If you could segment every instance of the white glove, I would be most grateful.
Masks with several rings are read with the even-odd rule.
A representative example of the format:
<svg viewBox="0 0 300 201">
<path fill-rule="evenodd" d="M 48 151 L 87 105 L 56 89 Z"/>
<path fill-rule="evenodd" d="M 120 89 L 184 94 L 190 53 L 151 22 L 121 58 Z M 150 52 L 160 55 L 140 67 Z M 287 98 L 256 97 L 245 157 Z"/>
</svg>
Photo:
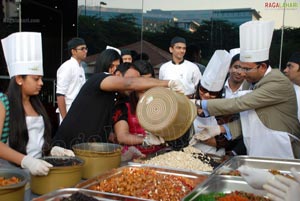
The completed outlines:
<svg viewBox="0 0 300 201">
<path fill-rule="evenodd" d="M 121 161 L 126 161 L 131 160 L 135 158 L 144 157 L 146 157 L 146 155 L 145 155 L 139 150 L 134 146 L 129 146 L 128 149 L 123 152 L 123 151 L 122 149 Z"/>
<path fill-rule="evenodd" d="M 22 159 L 21 163 L 21 167 L 29 169 L 30 173 L 33 175 L 47 175 L 50 169 L 48 168 L 53 167 L 53 165 L 43 160 L 37 159 L 32 157 L 32 156 L 27 155 Z"/>
<path fill-rule="evenodd" d="M 241 175 L 246 181 L 250 186 L 256 189 L 263 189 L 263 185 L 267 183 L 267 181 L 272 179 L 275 176 L 266 170 L 254 168 L 243 165 L 237 169 L 241 174 Z"/>
<path fill-rule="evenodd" d="M 72 156 L 74 157 L 75 155 L 73 151 L 72 150 L 61 148 L 63 147 L 54 146 L 51 150 L 50 152 L 51 156 Z"/>
<path fill-rule="evenodd" d="M 172 90 L 176 92 L 183 93 L 184 95 L 185 89 L 185 88 L 181 81 L 179 80 L 170 80 L 168 83 L 168 87 Z"/>
<path fill-rule="evenodd" d="M 200 125 L 202 126 L 198 126 L 198 128 L 203 129 L 198 133 L 197 133 L 192 137 L 194 137 L 198 140 L 199 140 L 203 141 L 211 138 L 220 134 L 221 133 L 220 126 L 218 125 L 214 126 L 210 126 Z"/>
<path fill-rule="evenodd" d="M 300 197 L 300 174 L 293 168 L 291 168 L 291 172 L 295 179 L 295 180 L 285 177 L 281 175 L 277 175 L 276 174 L 275 179 L 269 180 L 267 184 L 263 185 L 263 188 L 268 192 L 267 195 L 271 200 L 278 201 L 298 201 Z"/>
<path fill-rule="evenodd" d="M 148 132 L 145 138 L 144 139 L 143 144 L 148 145 L 146 146 L 155 145 L 159 145 L 165 143 L 164 139 L 162 137 L 158 136 L 156 136 Z"/>
</svg>

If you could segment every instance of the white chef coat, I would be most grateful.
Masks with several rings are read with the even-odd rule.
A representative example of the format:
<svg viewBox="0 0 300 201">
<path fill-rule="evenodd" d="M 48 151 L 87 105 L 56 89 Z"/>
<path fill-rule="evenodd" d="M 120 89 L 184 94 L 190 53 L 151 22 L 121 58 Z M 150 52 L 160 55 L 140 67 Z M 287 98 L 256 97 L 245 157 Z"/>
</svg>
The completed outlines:
<svg viewBox="0 0 300 201">
<path fill-rule="evenodd" d="M 298 119 L 300 122 L 300 86 L 299 86 L 295 84 L 294 83 L 294 88 L 296 93 L 297 101 L 298 115 Z"/>
<path fill-rule="evenodd" d="M 62 94 L 65 96 L 66 106 L 66 111 L 68 111 L 73 101 L 76 97 L 84 83 L 85 83 L 86 79 L 84 70 L 81 64 L 78 63 L 77 60 L 72 57 L 68 60 L 68 61 L 64 62 L 57 71 L 57 78 L 56 93 L 58 94 Z M 57 112 L 59 113 L 59 111 L 57 108 Z"/>
<path fill-rule="evenodd" d="M 181 63 L 176 65 L 171 61 L 168 62 L 164 64 L 160 67 L 159 74 L 159 79 L 164 80 L 180 80 L 184 86 L 185 88 L 185 95 L 190 95 L 195 93 L 198 84 L 202 76 L 202 75 L 198 67 L 193 63 L 189 61 L 185 60 Z"/>
</svg>

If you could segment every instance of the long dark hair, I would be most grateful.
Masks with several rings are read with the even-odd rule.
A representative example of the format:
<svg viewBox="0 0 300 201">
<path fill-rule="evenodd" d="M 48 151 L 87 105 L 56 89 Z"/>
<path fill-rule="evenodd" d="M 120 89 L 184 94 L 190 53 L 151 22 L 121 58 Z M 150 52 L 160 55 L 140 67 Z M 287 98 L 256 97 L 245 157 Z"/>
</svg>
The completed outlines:
<svg viewBox="0 0 300 201">
<path fill-rule="evenodd" d="M 9 125 L 10 129 L 9 140 L 9 146 L 15 150 L 26 155 L 26 148 L 29 138 L 28 132 L 25 115 L 25 112 L 22 101 L 22 95 L 20 86 L 16 84 L 15 76 L 10 81 L 7 94 L 8 96 L 10 107 L 10 120 Z M 37 113 L 43 117 L 45 129 L 44 130 L 44 140 L 45 140 L 42 151 L 44 156 L 48 153 L 50 149 L 51 135 L 51 126 L 49 118 L 46 111 L 39 98 L 38 95 L 30 96 L 30 101 L 34 109 Z M 22 75 L 22 78 L 25 79 L 27 75 Z"/>
<path fill-rule="evenodd" d="M 151 74 L 152 78 L 155 78 L 154 68 L 153 67 L 150 63 L 150 62 L 143 60 L 138 60 L 134 62 L 134 64 L 137 68 L 141 75 L 141 76 L 149 74 Z M 136 109 L 139 98 L 137 93 L 138 92 L 134 91 L 129 95 L 129 99 L 130 109 L 131 114 L 136 114 Z"/>
<path fill-rule="evenodd" d="M 101 54 L 97 56 L 95 66 L 94 73 L 107 72 L 108 72 L 111 65 L 113 61 L 118 60 L 122 61 L 121 57 L 117 51 L 112 49 L 107 49 L 99 53 Z"/>
</svg>

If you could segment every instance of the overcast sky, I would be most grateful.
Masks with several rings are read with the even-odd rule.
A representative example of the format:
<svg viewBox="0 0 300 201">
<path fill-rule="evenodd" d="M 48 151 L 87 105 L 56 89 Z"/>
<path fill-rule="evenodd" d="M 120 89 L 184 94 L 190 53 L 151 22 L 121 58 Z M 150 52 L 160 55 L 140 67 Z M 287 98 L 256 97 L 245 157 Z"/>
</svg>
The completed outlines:
<svg viewBox="0 0 300 201">
<path fill-rule="evenodd" d="M 172 10 L 191 10 L 214 9 L 219 9 L 242 8 L 251 8 L 255 9 L 259 12 L 262 17 L 261 21 L 262 20 L 275 20 L 276 28 L 281 28 L 283 21 L 283 13 L 284 9 L 281 7 L 277 7 L 283 4 L 285 0 L 78 0 L 78 5 L 84 5 L 86 1 L 88 6 L 99 6 L 100 1 L 107 3 L 106 7 L 111 8 L 137 8 L 141 9 L 143 4 L 144 11 L 153 9 Z M 285 10 L 285 26 L 300 27 L 300 0 L 286 0 L 286 3 L 293 6 Z M 274 3 L 275 8 L 265 7 L 269 3 Z"/>
</svg>

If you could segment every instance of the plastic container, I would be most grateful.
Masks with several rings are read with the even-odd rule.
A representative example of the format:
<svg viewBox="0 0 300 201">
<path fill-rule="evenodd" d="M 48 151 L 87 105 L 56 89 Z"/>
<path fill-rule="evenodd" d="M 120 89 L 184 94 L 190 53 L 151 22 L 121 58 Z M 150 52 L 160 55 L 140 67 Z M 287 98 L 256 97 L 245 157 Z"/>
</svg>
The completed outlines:
<svg viewBox="0 0 300 201">
<path fill-rule="evenodd" d="M 175 92 L 167 88 L 156 87 L 148 90 L 144 95 L 139 101 L 137 107 L 137 117 L 141 126 L 147 131 L 151 132 L 151 133 L 162 137 L 166 140 L 174 140 L 182 136 L 191 126 L 197 114 L 196 106 L 183 94 Z"/>
<path fill-rule="evenodd" d="M 107 143 L 83 143 L 72 146 L 73 150 L 76 156 L 77 156 L 86 162 L 83 167 L 82 179 L 88 179 L 98 175 L 111 169 L 120 167 L 121 161 L 121 146 L 117 144 Z"/>
<path fill-rule="evenodd" d="M 8 179 L 12 177 L 16 177 L 20 179 L 20 182 L 16 184 L 4 186 L 0 187 L 0 200 L 24 200 L 25 186 L 28 181 L 28 176 L 25 172 L 21 170 L 16 168 L 8 169 L 2 169 L 1 167 L 0 172 L 0 177 L 5 177 L 3 178 Z"/>
<path fill-rule="evenodd" d="M 37 176 L 31 175 L 31 191 L 36 194 L 45 194 L 58 189 L 62 188 L 66 188 L 75 186 L 76 184 L 80 182 L 82 176 L 82 172 L 84 161 L 77 157 L 70 157 L 64 156 L 60 157 L 55 156 L 51 156 L 47 157 L 40 158 L 49 162 L 55 166 L 50 169 L 48 176 Z M 70 161 L 74 161 L 74 164 L 70 164 Z M 56 160 L 56 164 L 52 163 Z"/>
</svg>

